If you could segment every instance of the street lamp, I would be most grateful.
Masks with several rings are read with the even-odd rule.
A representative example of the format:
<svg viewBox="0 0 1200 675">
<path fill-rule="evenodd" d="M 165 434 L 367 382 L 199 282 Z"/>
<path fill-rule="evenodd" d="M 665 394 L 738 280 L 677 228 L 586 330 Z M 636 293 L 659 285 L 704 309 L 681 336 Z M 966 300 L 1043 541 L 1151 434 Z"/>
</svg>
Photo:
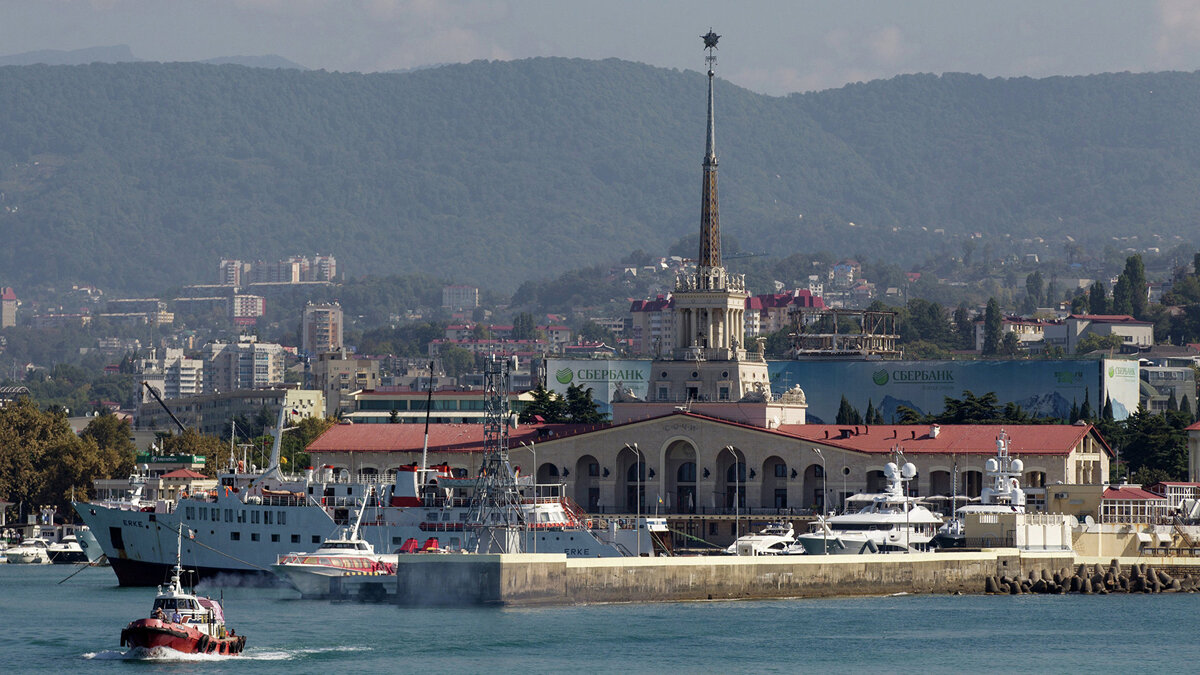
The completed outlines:
<svg viewBox="0 0 1200 675">
<path fill-rule="evenodd" d="M 826 512 L 827 500 L 826 475 L 827 475 L 825 458 L 821 450 L 813 446 L 813 450 L 821 460 L 822 470 L 822 515 L 821 519 L 823 535 L 823 553 L 828 556 L 828 527 L 826 522 L 824 513 Z"/>
<path fill-rule="evenodd" d="M 513 450 L 527 450 L 532 453 L 533 461 L 532 484 L 533 490 L 533 505 L 532 514 L 536 521 L 537 514 L 537 480 L 536 476 L 538 468 L 536 457 L 535 443 L 531 441 L 528 445 L 523 440 L 518 444 L 522 446 Z M 533 543 L 533 553 L 536 553 L 536 539 L 537 533 L 535 529 Z M 525 518 L 526 527 L 528 528 L 528 518 Z"/>
<path fill-rule="evenodd" d="M 636 489 L 635 494 L 636 508 L 635 531 L 635 555 L 639 558 L 641 554 L 640 547 L 640 537 L 641 525 L 640 521 L 642 494 L 642 455 L 636 442 L 631 445 L 626 442 L 625 448 L 635 453 L 637 457 L 635 474 L 636 480 Z"/>
<path fill-rule="evenodd" d="M 735 506 L 735 542 L 740 536 L 740 527 L 739 523 L 740 515 L 740 493 L 739 486 L 740 470 L 737 453 L 731 444 L 722 448 L 722 451 L 729 451 L 733 457 L 734 484 L 735 490 L 734 498 Z"/>
</svg>

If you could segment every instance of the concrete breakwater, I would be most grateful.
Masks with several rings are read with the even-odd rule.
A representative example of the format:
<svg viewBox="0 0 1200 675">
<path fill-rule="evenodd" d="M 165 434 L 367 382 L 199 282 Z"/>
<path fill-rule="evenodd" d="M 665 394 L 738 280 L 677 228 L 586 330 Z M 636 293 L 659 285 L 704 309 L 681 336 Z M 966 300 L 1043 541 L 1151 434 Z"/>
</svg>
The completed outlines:
<svg viewBox="0 0 1200 675">
<path fill-rule="evenodd" d="M 407 605 L 531 605 L 842 596 L 917 593 L 981 592 L 988 577 L 1023 577 L 1032 570 L 1057 569 L 1074 564 L 1071 552 L 1032 552 L 1009 549 L 979 551 L 894 555 L 634 558 L 570 559 L 561 554 L 401 556 L 397 569 L 397 602 Z"/>
<path fill-rule="evenodd" d="M 1028 578 L 1004 576 L 995 576 L 985 579 L 984 591 L 989 594 L 1008 594 L 1015 595 L 1024 593 L 1049 594 L 1079 593 L 1083 594 L 1193 592 L 1200 590 L 1200 579 L 1190 574 L 1178 579 L 1165 571 L 1143 563 L 1129 565 L 1125 572 L 1117 559 L 1112 559 L 1109 566 L 1105 567 L 1098 563 L 1091 565 L 1081 563 L 1073 574 L 1070 569 L 1065 567 L 1052 573 L 1045 568 L 1028 571 Z"/>
</svg>

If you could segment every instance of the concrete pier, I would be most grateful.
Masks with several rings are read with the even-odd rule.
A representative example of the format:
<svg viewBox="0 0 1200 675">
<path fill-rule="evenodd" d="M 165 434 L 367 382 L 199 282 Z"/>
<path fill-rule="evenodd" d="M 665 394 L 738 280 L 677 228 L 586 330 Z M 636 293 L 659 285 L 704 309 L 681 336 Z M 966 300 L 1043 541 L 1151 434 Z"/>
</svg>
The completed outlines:
<svg viewBox="0 0 1200 675">
<path fill-rule="evenodd" d="M 400 556 L 397 567 L 397 602 L 407 605 L 544 605 L 622 602 L 661 602 L 698 600 L 875 595 L 901 593 L 981 593 L 987 576 L 1025 576 L 1029 570 L 1056 569 L 1075 563 L 1072 552 L 1032 552 L 1013 549 L 993 549 L 980 552 L 957 552 L 889 555 L 740 557 L 736 556 L 570 559 L 561 554 L 478 555 L 466 554 Z"/>
</svg>

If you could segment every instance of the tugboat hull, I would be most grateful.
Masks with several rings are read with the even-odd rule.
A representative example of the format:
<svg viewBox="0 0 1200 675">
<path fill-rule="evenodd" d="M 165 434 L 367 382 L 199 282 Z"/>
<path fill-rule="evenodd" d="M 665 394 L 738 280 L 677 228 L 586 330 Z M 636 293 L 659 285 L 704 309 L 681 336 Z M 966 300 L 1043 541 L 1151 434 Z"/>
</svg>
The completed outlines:
<svg viewBox="0 0 1200 675">
<path fill-rule="evenodd" d="M 166 647 L 182 653 L 200 654 L 235 655 L 241 653 L 245 645 L 245 636 L 213 637 L 188 625 L 168 622 L 157 619 L 140 619 L 130 623 L 121 633 L 121 645 L 136 648 L 152 649 L 158 647 Z"/>
</svg>

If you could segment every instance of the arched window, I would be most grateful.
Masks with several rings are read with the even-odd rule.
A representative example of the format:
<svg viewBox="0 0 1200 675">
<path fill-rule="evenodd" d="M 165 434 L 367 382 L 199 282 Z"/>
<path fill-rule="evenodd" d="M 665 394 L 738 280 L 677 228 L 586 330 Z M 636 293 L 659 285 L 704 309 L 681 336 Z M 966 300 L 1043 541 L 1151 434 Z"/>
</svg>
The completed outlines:
<svg viewBox="0 0 1200 675">
<path fill-rule="evenodd" d="M 635 462 L 628 467 L 626 479 L 630 482 L 638 482 L 639 480 L 638 474 L 640 468 L 641 481 L 645 481 L 646 467 L 644 463 Z"/>
<path fill-rule="evenodd" d="M 696 482 L 696 463 L 688 461 L 681 464 L 677 471 L 677 482 L 682 483 L 692 483 Z"/>
<path fill-rule="evenodd" d="M 731 465 L 727 470 L 726 475 L 726 481 L 732 483 L 736 482 L 741 483 L 746 483 L 746 466 L 744 462 L 739 462 L 735 465 Z"/>
</svg>

